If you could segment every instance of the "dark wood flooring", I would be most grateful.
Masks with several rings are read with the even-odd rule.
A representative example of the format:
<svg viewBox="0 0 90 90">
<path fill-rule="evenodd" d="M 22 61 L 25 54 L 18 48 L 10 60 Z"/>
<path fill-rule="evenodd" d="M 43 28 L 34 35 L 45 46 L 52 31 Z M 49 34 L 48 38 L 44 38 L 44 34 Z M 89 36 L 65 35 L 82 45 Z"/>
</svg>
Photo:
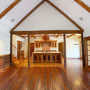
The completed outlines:
<svg viewBox="0 0 90 90">
<path fill-rule="evenodd" d="M 80 60 L 68 60 L 67 64 L 66 71 L 65 71 L 59 67 L 34 67 L 29 69 L 21 68 L 10 67 L 10 68 L 3 72 L 0 72 L 0 90 L 90 90 L 90 72 L 85 72 L 82 68 L 82 64 Z"/>
</svg>

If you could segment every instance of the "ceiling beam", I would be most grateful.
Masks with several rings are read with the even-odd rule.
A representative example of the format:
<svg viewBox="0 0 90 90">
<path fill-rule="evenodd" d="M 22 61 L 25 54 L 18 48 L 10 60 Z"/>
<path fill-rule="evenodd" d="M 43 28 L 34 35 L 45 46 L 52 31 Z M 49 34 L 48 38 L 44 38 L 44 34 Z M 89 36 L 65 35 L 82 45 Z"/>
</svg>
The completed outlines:
<svg viewBox="0 0 90 90">
<path fill-rule="evenodd" d="M 0 13 L 0 18 L 2 18 L 4 16 L 13 8 L 20 2 L 20 0 L 16 0 L 4 10 Z"/>
<path fill-rule="evenodd" d="M 84 32 L 84 29 L 80 26 L 73 20 L 67 15 L 59 8 L 55 5 L 54 6 L 54 2 L 53 4 L 50 0 L 43 0 L 46 1 L 58 11 L 64 16 L 77 27 L 79 28 L 81 32 Z"/>
</svg>

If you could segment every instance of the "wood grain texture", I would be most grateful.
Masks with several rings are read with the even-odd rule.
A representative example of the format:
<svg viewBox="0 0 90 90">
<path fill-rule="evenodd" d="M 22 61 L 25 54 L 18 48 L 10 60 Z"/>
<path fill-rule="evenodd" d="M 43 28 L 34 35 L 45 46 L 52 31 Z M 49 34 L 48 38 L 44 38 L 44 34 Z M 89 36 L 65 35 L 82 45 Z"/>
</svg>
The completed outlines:
<svg viewBox="0 0 90 90">
<path fill-rule="evenodd" d="M 12 4 L 5 9 L 1 14 L 0 12 L 0 18 L 2 18 L 4 16 L 14 7 L 21 1 L 19 0 L 15 0 Z"/>
<path fill-rule="evenodd" d="M 28 34 L 74 34 L 77 33 L 75 34 L 79 33 L 77 34 L 83 33 L 81 31 L 77 30 L 45 30 L 41 31 L 39 30 L 35 31 L 31 30 L 32 31 L 14 31 L 10 33 L 13 34 L 19 35 Z"/>
<path fill-rule="evenodd" d="M 86 72 L 82 70 L 81 60 L 70 60 L 66 63 L 68 64 L 67 67 L 66 71 L 61 69 L 62 68 L 56 67 L 38 67 L 28 68 L 30 69 L 26 68 L 20 68 L 10 67 L 7 71 L 3 72 L 0 72 L 0 90 L 90 90 L 90 72 Z"/>
<path fill-rule="evenodd" d="M 89 12 L 90 12 L 90 7 L 87 6 L 83 1 L 79 0 L 75 0 L 79 5 Z"/>
</svg>

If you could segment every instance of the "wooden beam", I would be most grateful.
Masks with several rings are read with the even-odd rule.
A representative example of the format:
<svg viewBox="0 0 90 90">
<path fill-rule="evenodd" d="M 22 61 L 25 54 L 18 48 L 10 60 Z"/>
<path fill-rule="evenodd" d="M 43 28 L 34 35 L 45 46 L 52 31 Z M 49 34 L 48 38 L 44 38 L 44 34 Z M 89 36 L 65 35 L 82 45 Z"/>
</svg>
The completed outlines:
<svg viewBox="0 0 90 90">
<path fill-rule="evenodd" d="M 81 30 L 80 31 L 84 32 L 84 29 L 80 26 L 73 20 L 67 15 L 59 8 L 50 1 L 48 0 L 44 0 L 46 1 L 58 11 L 64 16 L 77 27 Z"/>
<path fill-rule="evenodd" d="M 12 46 L 13 40 L 13 36 L 14 35 L 10 34 L 10 65 L 12 65 Z"/>
<path fill-rule="evenodd" d="M 29 38 L 30 35 L 28 33 L 28 67 L 30 67 L 30 36 Z"/>
<path fill-rule="evenodd" d="M 39 31 L 35 31 L 31 30 L 33 31 L 13 31 L 12 34 L 22 35 L 23 34 L 60 34 L 65 33 L 63 34 L 68 34 L 79 33 L 77 34 L 83 33 L 81 31 L 77 30 L 47 30 Z"/>
<path fill-rule="evenodd" d="M 79 31 L 82 32 L 84 31 L 82 27 L 81 27 L 73 20 L 61 10 L 55 5 L 51 2 L 48 0 L 44 0 L 42 1 L 34 8 L 21 20 L 17 25 L 14 25 L 16 26 L 12 28 L 10 32 L 12 33 L 15 29 L 17 26 L 18 26 L 30 15 L 38 8 L 46 1 L 48 3 L 53 7 L 64 16 L 77 27 L 81 30 Z M 32 29 L 32 31 L 33 31 L 33 30 Z"/>
<path fill-rule="evenodd" d="M 79 0 L 75 0 L 79 5 L 89 12 L 90 12 L 90 7 L 87 6 L 83 1 Z"/>
<path fill-rule="evenodd" d="M 2 12 L 1 14 L 0 12 L 0 18 L 2 18 L 4 16 L 14 7 L 21 1 L 19 0 L 15 0 L 14 2 L 3 11 Z"/>
<path fill-rule="evenodd" d="M 83 63 L 83 68 L 85 68 L 85 58 L 84 54 L 85 56 L 84 51 L 84 41 L 83 34 L 82 32 L 81 36 L 82 48 L 82 57 L 83 61 L 82 59 Z"/>
<path fill-rule="evenodd" d="M 23 19 L 12 28 L 10 32 L 13 32 L 16 27 L 18 26 L 30 15 L 38 8 L 46 1 L 41 1 L 36 7 L 31 10 L 30 11 Z"/>
<path fill-rule="evenodd" d="M 66 35 L 65 34 L 63 35 L 64 39 L 64 67 L 66 67 Z"/>
</svg>

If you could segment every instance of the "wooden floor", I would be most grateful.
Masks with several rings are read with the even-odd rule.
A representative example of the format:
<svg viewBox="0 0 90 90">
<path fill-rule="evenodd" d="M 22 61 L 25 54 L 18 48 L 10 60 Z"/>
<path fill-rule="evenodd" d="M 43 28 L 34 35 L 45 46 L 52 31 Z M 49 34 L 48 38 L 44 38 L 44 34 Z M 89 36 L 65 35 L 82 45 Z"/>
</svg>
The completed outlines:
<svg viewBox="0 0 90 90">
<path fill-rule="evenodd" d="M 10 68 L 3 72 L 0 72 L 0 90 L 90 90 L 90 72 L 87 72 L 83 71 L 82 66 L 82 64 L 80 60 L 68 60 L 66 70 L 60 69 L 62 68 L 55 66 L 57 67 L 33 67 L 29 69 L 21 68 L 10 67 Z"/>
</svg>

